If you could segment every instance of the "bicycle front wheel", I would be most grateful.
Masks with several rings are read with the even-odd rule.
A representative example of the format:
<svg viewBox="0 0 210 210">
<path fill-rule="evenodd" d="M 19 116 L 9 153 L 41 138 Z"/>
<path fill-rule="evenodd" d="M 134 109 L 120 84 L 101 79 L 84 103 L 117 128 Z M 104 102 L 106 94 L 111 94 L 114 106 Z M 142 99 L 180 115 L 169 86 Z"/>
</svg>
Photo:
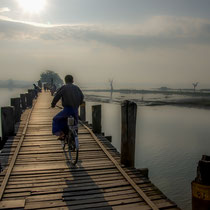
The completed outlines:
<svg viewBox="0 0 210 210">
<path fill-rule="evenodd" d="M 68 137 L 68 145 L 69 157 L 71 161 L 72 164 L 75 165 L 76 165 L 76 164 L 78 161 L 79 151 L 79 147 L 78 136 L 73 134 L 72 132 L 69 132 Z"/>
</svg>

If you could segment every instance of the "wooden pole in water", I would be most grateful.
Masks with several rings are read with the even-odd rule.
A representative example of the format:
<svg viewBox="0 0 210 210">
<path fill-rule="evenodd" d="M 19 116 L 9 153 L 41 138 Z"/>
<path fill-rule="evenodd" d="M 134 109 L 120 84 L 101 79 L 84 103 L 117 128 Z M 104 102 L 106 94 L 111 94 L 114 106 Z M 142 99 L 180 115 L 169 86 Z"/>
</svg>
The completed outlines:
<svg viewBox="0 0 210 210">
<path fill-rule="evenodd" d="M 84 101 L 80 106 L 80 115 L 81 121 L 84 121 L 82 122 L 86 121 L 86 104 Z"/>
<path fill-rule="evenodd" d="M 28 89 L 28 93 L 30 93 L 32 97 L 32 101 L 35 97 L 35 90 L 33 89 Z"/>
<path fill-rule="evenodd" d="M 129 167 L 134 167 L 135 159 L 135 139 L 136 125 L 136 121 L 137 107 L 136 103 L 125 100 L 122 104 L 121 107 L 122 128 L 121 133 L 121 163 Z"/>
<path fill-rule="evenodd" d="M 27 107 L 32 107 L 32 104 L 33 102 L 31 93 L 27 93 L 25 94 L 26 96 L 26 101 Z"/>
<path fill-rule="evenodd" d="M 11 98 L 11 106 L 15 107 L 14 108 L 14 112 L 15 122 L 20 122 L 21 114 L 22 110 L 21 112 L 20 102 L 20 98 Z"/>
<path fill-rule="evenodd" d="M 21 104 L 22 110 L 25 110 L 27 108 L 26 99 L 26 94 L 20 94 Z"/>
<path fill-rule="evenodd" d="M 7 107 L 2 107 L 1 110 L 1 114 L 2 130 L 2 141 L 5 142 L 8 136 L 13 136 L 15 133 L 15 128 L 14 111 L 14 107 L 10 106 L 5 106 Z"/>
<path fill-rule="evenodd" d="M 106 139 L 110 142 L 112 142 L 112 136 L 105 136 Z"/>
<path fill-rule="evenodd" d="M 95 105 L 93 106 L 92 107 L 92 124 L 93 132 L 97 134 L 101 134 L 101 105 Z"/>
<path fill-rule="evenodd" d="M 194 181 L 193 180 L 191 184 L 192 190 L 192 210 L 209 210 L 210 208 L 210 156 L 203 155 L 202 158 L 203 159 L 199 161 L 197 169 L 197 176 Z"/>
</svg>

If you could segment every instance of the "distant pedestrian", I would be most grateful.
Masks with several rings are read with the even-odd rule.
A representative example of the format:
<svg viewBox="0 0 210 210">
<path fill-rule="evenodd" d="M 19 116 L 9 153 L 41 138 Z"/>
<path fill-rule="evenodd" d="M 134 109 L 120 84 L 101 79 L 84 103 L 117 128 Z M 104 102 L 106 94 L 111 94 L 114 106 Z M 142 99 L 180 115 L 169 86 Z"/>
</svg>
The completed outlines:
<svg viewBox="0 0 210 210">
<path fill-rule="evenodd" d="M 37 99 L 38 95 L 38 92 L 40 92 L 40 88 L 35 84 L 33 84 L 35 92 L 35 96 Z"/>
<path fill-rule="evenodd" d="M 50 91 L 52 96 L 53 96 L 56 91 L 56 89 L 57 89 L 55 84 L 54 83 L 51 87 Z"/>
<path fill-rule="evenodd" d="M 46 93 L 47 89 L 47 86 L 45 82 L 44 86 L 44 90 Z"/>
<path fill-rule="evenodd" d="M 42 88 L 42 83 L 40 79 L 38 82 L 38 86 L 41 90 Z"/>
</svg>

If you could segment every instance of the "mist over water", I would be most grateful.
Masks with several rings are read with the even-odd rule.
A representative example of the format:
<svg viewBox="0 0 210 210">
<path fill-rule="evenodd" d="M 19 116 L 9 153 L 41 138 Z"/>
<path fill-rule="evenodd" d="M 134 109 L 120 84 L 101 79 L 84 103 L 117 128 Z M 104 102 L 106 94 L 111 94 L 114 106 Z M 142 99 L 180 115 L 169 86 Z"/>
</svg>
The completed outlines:
<svg viewBox="0 0 210 210">
<path fill-rule="evenodd" d="M 27 90 L 25 89 L 20 89 L 22 88 L 18 89 L 16 88 L 14 89 L 0 88 L 0 92 L 1 98 L 0 104 L 1 108 L 3 106 L 9 106 L 10 104 L 10 100 L 11 98 L 20 97 L 20 94 L 27 92 Z"/>
</svg>

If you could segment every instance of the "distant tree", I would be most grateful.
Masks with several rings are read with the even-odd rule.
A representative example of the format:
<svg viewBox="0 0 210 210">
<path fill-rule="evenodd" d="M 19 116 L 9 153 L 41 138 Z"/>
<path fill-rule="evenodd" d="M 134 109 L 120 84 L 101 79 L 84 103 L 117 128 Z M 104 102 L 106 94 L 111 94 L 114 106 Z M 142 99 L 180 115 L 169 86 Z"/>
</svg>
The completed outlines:
<svg viewBox="0 0 210 210">
<path fill-rule="evenodd" d="M 110 87 L 111 92 L 113 92 L 113 79 L 109 79 Z"/>
<path fill-rule="evenodd" d="M 192 83 L 192 84 L 194 88 L 194 93 L 195 91 L 195 90 L 198 84 L 198 82 L 194 83 Z"/>
<path fill-rule="evenodd" d="M 110 90 L 111 96 L 110 94 L 110 99 L 112 102 L 113 89 L 113 79 L 109 79 L 110 86 Z"/>
<path fill-rule="evenodd" d="M 47 70 L 43 72 L 40 75 L 40 79 L 42 83 L 54 84 L 58 87 L 62 85 L 63 85 L 63 81 L 60 77 L 56 72 L 49 70 Z"/>
</svg>

